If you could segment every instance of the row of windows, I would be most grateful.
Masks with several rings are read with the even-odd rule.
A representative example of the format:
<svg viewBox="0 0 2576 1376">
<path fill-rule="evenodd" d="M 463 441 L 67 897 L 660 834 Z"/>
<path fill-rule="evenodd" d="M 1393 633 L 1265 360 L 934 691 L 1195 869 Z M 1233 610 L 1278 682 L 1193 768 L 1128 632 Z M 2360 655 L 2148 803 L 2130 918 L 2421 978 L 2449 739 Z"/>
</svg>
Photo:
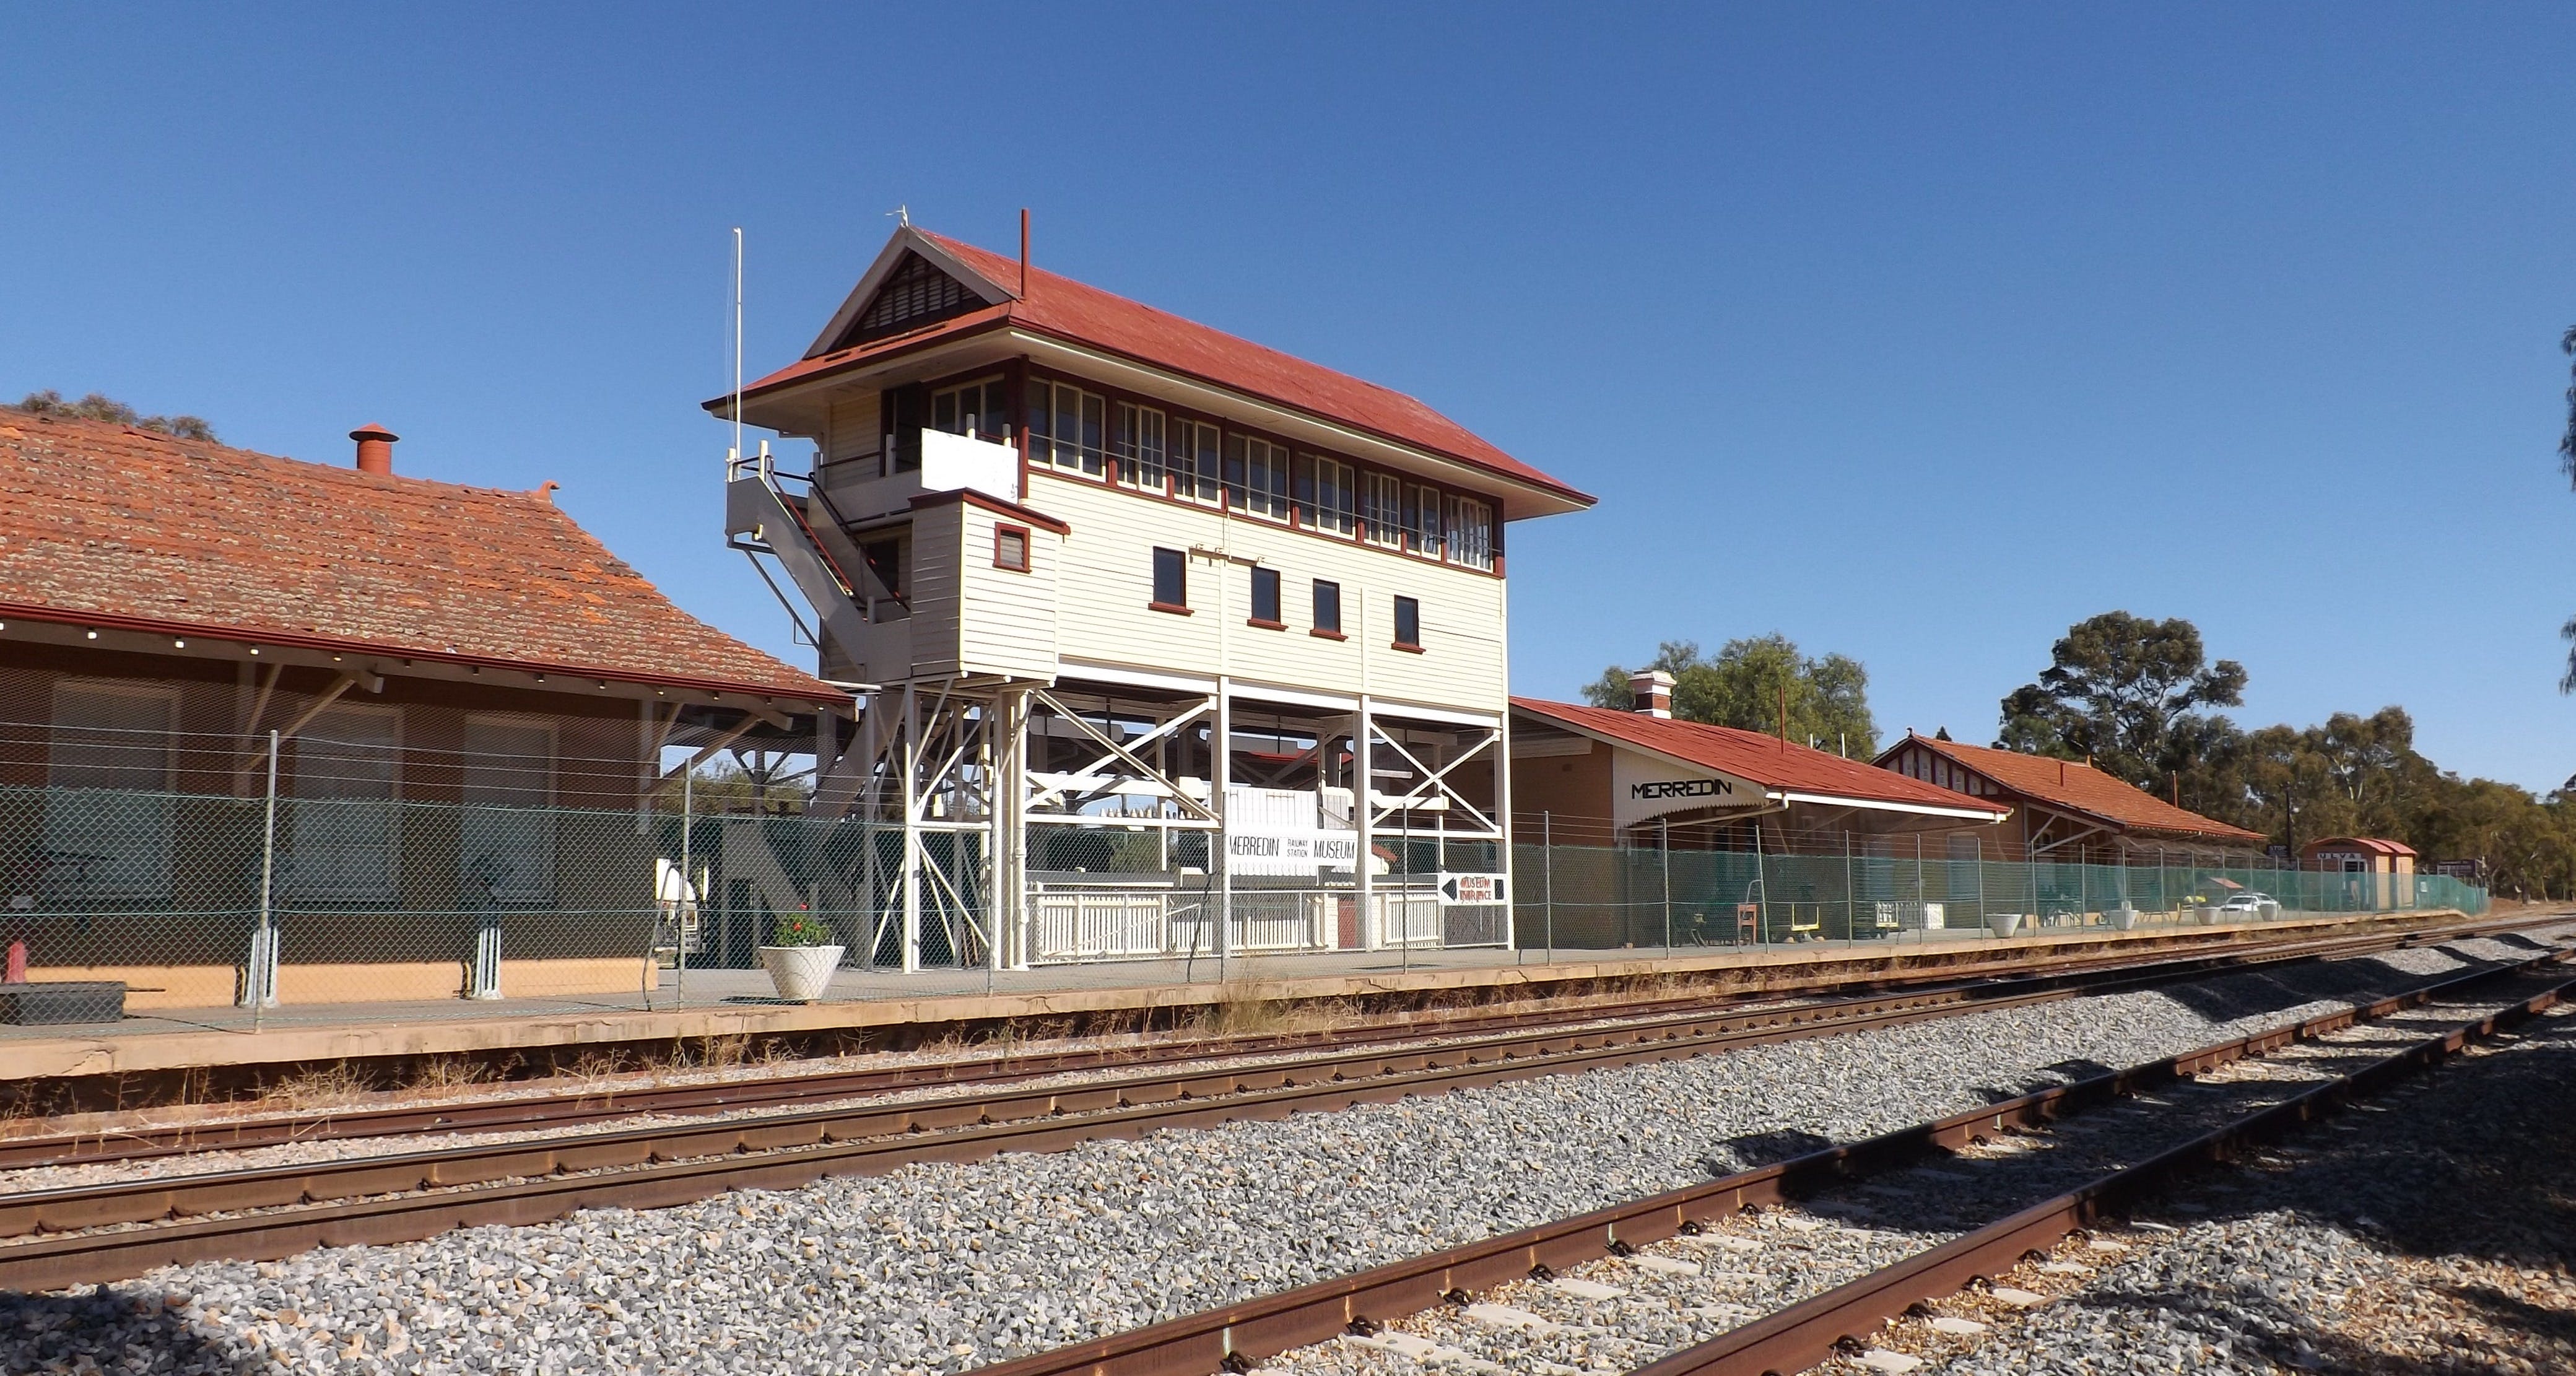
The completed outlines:
<svg viewBox="0 0 2576 1376">
<path fill-rule="evenodd" d="M 1135 490 L 1171 496 L 1484 570 L 1494 567 L 1495 512 L 1490 503 L 1384 473 L 1360 473 L 1353 465 L 1326 456 L 1292 451 L 1271 441 L 1128 402 L 1115 402 L 1068 384 L 1032 379 L 1027 390 L 1027 452 L 1031 462 L 1116 483 Z M 1011 440 L 1003 381 L 987 379 L 931 393 L 929 422 L 936 429 L 1006 442 Z"/>
<path fill-rule="evenodd" d="M 1190 610 L 1187 560 L 1184 551 L 1158 547 L 1153 550 L 1153 608 L 1182 613 Z M 1257 565 L 1250 569 L 1250 622 L 1267 628 L 1285 629 L 1282 572 L 1273 566 Z M 1341 584 L 1318 578 L 1311 582 L 1311 633 L 1329 638 L 1344 638 Z M 1392 598 L 1391 615 L 1395 648 L 1414 650 L 1422 649 L 1419 599 L 1398 594 Z"/>
</svg>

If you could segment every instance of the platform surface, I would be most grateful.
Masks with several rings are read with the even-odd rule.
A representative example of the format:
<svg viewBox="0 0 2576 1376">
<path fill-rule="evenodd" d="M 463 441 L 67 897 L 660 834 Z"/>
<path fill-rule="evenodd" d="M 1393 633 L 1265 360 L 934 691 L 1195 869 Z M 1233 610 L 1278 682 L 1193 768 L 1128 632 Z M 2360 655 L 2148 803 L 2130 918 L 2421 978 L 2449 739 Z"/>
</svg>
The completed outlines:
<svg viewBox="0 0 2576 1376">
<path fill-rule="evenodd" d="M 110 1026 L 0 1027 L 0 1081 L 193 1068 L 835 1030 L 1152 1009 L 1186 1010 L 1224 1003 L 1345 998 L 1417 991 L 1519 989 L 1735 970 L 1753 987 L 1882 970 L 1981 964 L 1997 958 L 2158 948 L 2217 948 L 2299 935 L 2461 921 L 2457 912 L 2307 915 L 2239 925 L 2144 923 L 2124 934 L 2101 926 L 2053 928 L 2002 939 L 1984 931 L 1907 932 L 1876 940 L 1568 951 L 1477 949 L 1312 953 L 1051 965 L 1021 971 L 840 969 L 820 1002 L 792 1005 L 776 999 L 764 970 L 664 970 L 662 987 L 630 994 L 500 1000 L 313 1004 L 260 1010 L 232 1007 L 143 1011 Z"/>
</svg>

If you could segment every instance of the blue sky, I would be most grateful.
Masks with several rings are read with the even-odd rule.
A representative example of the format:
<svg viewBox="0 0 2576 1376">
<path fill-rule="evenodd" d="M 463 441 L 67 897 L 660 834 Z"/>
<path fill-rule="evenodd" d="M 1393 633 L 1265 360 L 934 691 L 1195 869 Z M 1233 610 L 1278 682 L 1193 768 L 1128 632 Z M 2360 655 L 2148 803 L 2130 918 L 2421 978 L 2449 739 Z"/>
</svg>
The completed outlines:
<svg viewBox="0 0 2576 1376">
<path fill-rule="evenodd" d="M 339 462 L 358 422 L 391 425 L 405 472 L 523 488 L 556 478 L 566 507 L 697 614 L 786 654 L 786 620 L 720 535 L 721 428 L 694 405 L 724 387 L 728 229 L 747 229 L 753 371 L 797 355 L 908 204 L 918 223 L 1005 249 L 1026 204 L 1044 265 L 1418 395 L 1518 455 L 1602 496 L 1597 512 L 1513 529 L 1514 687 L 1555 696 L 1667 639 L 1768 633 L 1863 659 L 1880 723 L 1981 739 L 2069 622 L 2108 608 L 2190 619 L 2250 672 L 2249 725 L 2403 703 L 2442 765 L 2547 789 L 2576 769 L 2576 702 L 2558 695 L 2559 622 L 2576 609 L 2576 501 L 2553 465 L 2568 370 L 2555 341 L 2576 314 L 2576 11 L 2563 6 L 1572 7 L 1119 7 L 689 10 L 595 7 L 14 9 L 12 78 L 0 95 L 0 392 L 104 390 L 149 411 L 195 411 L 244 446 Z"/>
</svg>

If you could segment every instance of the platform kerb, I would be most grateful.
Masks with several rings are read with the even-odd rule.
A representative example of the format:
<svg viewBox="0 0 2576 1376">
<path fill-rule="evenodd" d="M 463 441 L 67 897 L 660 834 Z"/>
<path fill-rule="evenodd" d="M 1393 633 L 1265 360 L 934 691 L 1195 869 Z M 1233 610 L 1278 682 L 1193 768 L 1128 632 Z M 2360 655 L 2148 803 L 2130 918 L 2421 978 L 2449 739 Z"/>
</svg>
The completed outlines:
<svg viewBox="0 0 2576 1376">
<path fill-rule="evenodd" d="M 2218 950 L 2304 936 L 2436 925 L 2465 916 L 2448 910 L 2120 932 L 2093 930 L 1915 947 L 1827 946 L 1718 951 L 1667 958 L 1608 953 L 1513 964 L 1507 951 L 1493 964 L 1405 970 L 1358 970 L 1284 977 L 857 999 L 797 1006 L 735 1005 L 558 1013 L 472 1020 L 367 1021 L 366 1005 L 350 1005 L 348 1022 L 247 1032 L 207 1031 L 11 1040 L 0 1062 L 0 1083 L 75 1077 L 572 1048 L 662 1045 L 695 1038 L 759 1037 L 1000 1023 L 1149 1010 L 1182 1012 L 1219 1006 L 1455 996 L 1484 1001 L 1600 994 L 1642 981 L 1696 978 L 1714 988 L 1792 993 L 1877 978 L 1947 971 L 1983 975 L 2111 953 Z"/>
</svg>

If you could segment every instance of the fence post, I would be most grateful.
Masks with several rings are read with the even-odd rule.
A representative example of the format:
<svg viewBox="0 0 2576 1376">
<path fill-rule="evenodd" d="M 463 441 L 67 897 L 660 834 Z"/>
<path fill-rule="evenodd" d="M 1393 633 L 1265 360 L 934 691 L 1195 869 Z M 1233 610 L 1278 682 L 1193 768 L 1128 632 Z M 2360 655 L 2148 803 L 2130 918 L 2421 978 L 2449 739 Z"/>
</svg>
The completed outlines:
<svg viewBox="0 0 2576 1376">
<path fill-rule="evenodd" d="M 1544 919 L 1544 936 L 1547 962 L 1553 964 L 1552 816 L 1548 811 L 1542 811 L 1542 864 Z"/>
<path fill-rule="evenodd" d="M 693 770 L 683 772 L 682 815 L 680 829 L 680 896 L 674 910 L 675 974 L 675 1006 L 685 1006 L 685 982 L 688 932 L 695 905 L 694 877 L 691 864 L 693 801 Z"/>
<path fill-rule="evenodd" d="M 1663 954 L 1668 960 L 1673 954 L 1672 915 L 1672 889 L 1669 852 L 1669 821 L 1659 818 L 1659 856 L 1661 865 L 1663 896 Z"/>
<path fill-rule="evenodd" d="M 1926 896 L 1921 839 L 1921 832 L 1914 835 L 1916 887 L 1917 891 L 1917 921 L 1918 931 L 1928 933 L 1925 908 Z"/>
<path fill-rule="evenodd" d="M 1846 892 L 1846 939 L 1855 939 L 1857 934 L 1857 897 L 1853 865 L 1853 834 L 1846 830 L 1844 836 Z"/>
<path fill-rule="evenodd" d="M 254 1014 L 253 1031 L 261 1030 L 264 1009 L 275 997 L 276 946 L 273 909 L 274 848 L 280 732 L 274 728 L 270 731 L 263 813 L 263 840 L 258 920 L 253 940 L 251 970 L 246 981 Z"/>
</svg>

